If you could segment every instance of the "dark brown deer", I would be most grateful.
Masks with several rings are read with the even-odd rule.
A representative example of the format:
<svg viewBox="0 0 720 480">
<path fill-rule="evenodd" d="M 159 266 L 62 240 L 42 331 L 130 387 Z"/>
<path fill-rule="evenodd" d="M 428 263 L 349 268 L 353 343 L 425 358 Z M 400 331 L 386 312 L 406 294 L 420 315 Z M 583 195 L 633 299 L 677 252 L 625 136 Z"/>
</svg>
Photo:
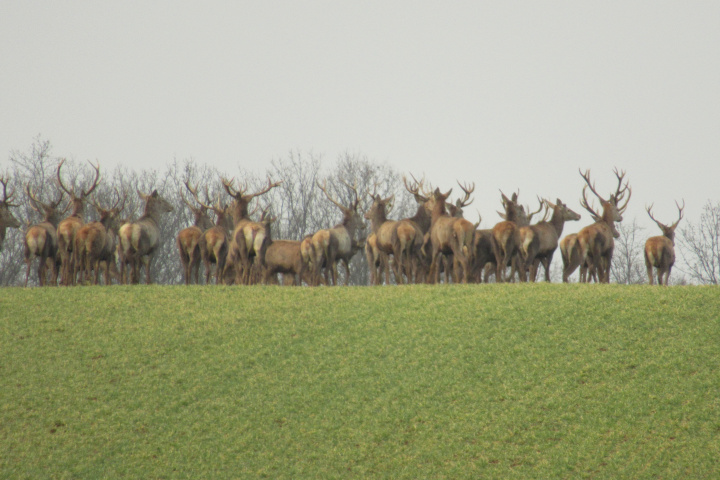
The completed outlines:
<svg viewBox="0 0 720 480">
<path fill-rule="evenodd" d="M 222 179 L 223 186 L 228 194 L 234 199 L 232 206 L 232 216 L 234 224 L 234 228 L 231 238 L 231 248 L 235 252 L 231 254 L 236 259 L 235 264 L 236 276 L 235 284 L 250 284 L 252 277 L 251 271 L 254 263 L 262 271 L 264 259 L 263 245 L 266 245 L 265 239 L 266 235 L 265 225 L 261 222 L 253 222 L 250 218 L 248 212 L 248 204 L 256 197 L 260 196 L 283 183 L 279 182 L 272 183 L 268 178 L 268 186 L 255 193 L 246 194 L 247 187 L 238 190 L 233 187 L 233 180 Z"/>
<path fill-rule="evenodd" d="M 439 275 L 441 256 L 451 254 L 453 258 L 453 278 L 455 282 L 467 283 L 470 277 L 470 269 L 474 256 L 474 245 L 475 225 L 463 218 L 452 217 L 448 214 L 446 203 L 452 189 L 443 194 L 436 188 L 431 198 L 432 212 L 431 216 L 430 241 L 431 250 L 430 259 L 430 269 L 427 281 L 437 283 L 439 279 Z M 468 193 L 462 203 L 467 203 Z"/>
<path fill-rule="evenodd" d="M 389 256 L 394 254 L 395 249 L 392 242 L 393 238 L 393 232 L 397 224 L 397 220 L 390 220 L 386 217 L 392 207 L 392 203 L 394 199 L 394 195 L 384 198 L 374 192 L 371 196 L 373 202 L 369 210 L 364 214 L 364 218 L 370 221 L 372 233 L 376 239 L 372 242 L 377 250 L 378 256 L 382 254 L 390 267 L 385 270 L 385 280 L 386 284 L 390 284 L 390 270 L 392 269 L 394 275 L 397 283 L 401 282 L 398 262 L 395 258 L 391 264 L 389 261 Z M 366 240 L 366 244 L 371 244 L 370 240 Z"/>
<path fill-rule="evenodd" d="M 657 270 L 658 285 L 668 285 L 669 277 L 675 260 L 674 243 L 675 230 L 683 216 L 683 212 L 685 205 L 684 200 L 682 208 L 676 201 L 678 212 L 678 218 L 676 222 L 668 226 L 658 221 L 652 214 L 652 205 L 646 209 L 651 219 L 658 225 L 661 230 L 663 235 L 649 238 L 645 243 L 644 254 L 649 283 L 654 285 L 653 269 Z"/>
<path fill-rule="evenodd" d="M 30 226 L 25 235 L 25 249 L 24 253 L 26 265 L 26 271 L 25 286 L 27 286 L 31 264 L 34 257 L 39 257 L 38 280 L 40 286 L 47 285 L 47 269 L 49 265 L 52 270 L 51 285 L 57 285 L 58 273 L 58 247 L 57 226 L 60 220 L 61 213 L 58 208 L 63 199 L 63 192 L 59 191 L 58 199 L 49 203 L 43 203 L 35 196 L 30 187 L 26 185 L 26 191 L 32 208 L 42 215 L 43 219 L 40 223 Z"/>
<path fill-rule="evenodd" d="M 496 273 L 496 261 L 493 249 L 493 234 L 492 229 L 477 229 L 475 233 L 474 243 L 475 255 L 472 269 L 475 283 L 487 283 L 491 274 Z"/>
<path fill-rule="evenodd" d="M 7 185 L 9 180 L 3 177 L 0 177 L 0 184 L 2 184 L 3 192 L 2 200 L 0 200 L 0 251 L 2 251 L 2 247 L 6 236 L 6 228 L 19 228 L 21 225 L 19 221 L 13 216 L 10 210 L 10 207 L 17 207 L 17 205 L 10 203 L 11 200 L 14 195 L 14 191 L 8 194 L 7 189 Z"/>
<path fill-rule="evenodd" d="M 95 177 L 91 185 L 87 190 L 82 189 L 77 193 L 74 187 L 68 189 L 63 183 L 61 177 L 61 169 L 66 159 L 62 159 L 57 168 L 57 180 L 60 187 L 69 197 L 72 207 L 71 215 L 59 222 L 57 229 L 58 243 L 58 252 L 60 257 L 62 285 L 75 285 L 76 279 L 73 275 L 75 271 L 74 239 L 77 232 L 85 223 L 84 216 L 87 197 L 95 190 L 99 182 L 100 175 L 99 168 L 99 164 L 95 165 L 89 162 L 95 171 Z"/>
<path fill-rule="evenodd" d="M 590 179 L 590 171 L 579 172 L 587 184 L 583 187 L 581 205 L 598 220 L 593 224 L 585 227 L 578 232 L 578 242 L 580 247 L 582 262 L 587 262 L 590 270 L 596 270 L 600 283 L 609 283 L 611 263 L 614 249 L 614 239 L 619 235 L 614 224 L 623 220 L 622 214 L 626 209 L 632 193 L 627 182 L 623 182 L 626 173 L 613 169 L 618 181 L 617 189 L 607 200 L 599 195 Z M 602 206 L 602 215 L 598 214 L 591 206 L 586 197 L 586 191 L 588 187 L 599 200 Z M 625 197 L 625 201 L 622 206 L 618 205 Z"/>
<path fill-rule="evenodd" d="M 193 214 L 194 222 L 192 226 L 183 229 L 177 234 L 176 242 L 183 270 L 183 274 L 186 286 L 191 284 L 194 277 L 195 284 L 199 284 L 199 276 L 201 257 L 201 240 L 205 231 L 213 227 L 213 223 L 208 215 L 208 206 L 204 204 L 199 200 L 197 192 L 197 186 L 193 188 L 188 181 L 183 182 L 187 189 L 192 195 L 200 206 L 198 207 L 188 202 L 182 192 L 180 194 L 182 200 L 188 207 Z"/>
<path fill-rule="evenodd" d="M 514 192 L 510 199 L 501 192 L 501 197 L 505 213 L 498 212 L 504 220 L 496 224 L 492 230 L 492 241 L 496 267 L 496 282 L 504 282 L 508 280 L 505 275 L 506 266 L 511 266 L 511 271 L 509 279 L 513 279 L 515 272 L 517 272 L 521 281 L 525 279 L 525 271 L 520 264 L 519 249 L 519 227 L 529 225 L 533 216 L 541 211 L 544 205 L 540 204 L 540 209 L 535 212 L 528 214 L 523 206 L 518 203 L 518 194 Z"/>
<path fill-rule="evenodd" d="M 74 276 L 80 284 L 91 281 L 95 285 L 99 285 L 100 271 L 102 266 L 104 271 L 105 284 L 110 286 L 113 275 L 119 283 L 120 282 L 117 258 L 118 233 L 121 223 L 121 214 L 127 196 L 122 196 L 116 191 L 117 199 L 111 207 L 106 209 L 97 204 L 90 202 L 96 209 L 100 217 L 99 221 L 85 224 L 77 231 L 74 241 L 75 266 Z"/>
<path fill-rule="evenodd" d="M 144 214 L 135 222 L 126 223 L 121 226 L 119 232 L 119 251 L 122 284 L 139 283 L 139 278 L 141 263 L 144 265 L 146 274 L 146 283 L 151 284 L 151 268 L 155 253 L 160 246 L 160 222 L 163 214 L 173 211 L 172 205 L 158 194 L 156 189 L 150 194 L 145 194 L 139 191 L 137 193 L 145 202 Z M 129 265 L 129 272 L 126 270 Z"/>
<path fill-rule="evenodd" d="M 314 270 L 316 274 L 320 271 L 322 262 L 326 262 L 326 267 L 330 272 L 332 283 L 337 286 L 337 262 L 343 262 L 346 272 L 344 283 L 347 287 L 349 283 L 350 275 L 349 263 L 352 257 L 357 251 L 353 247 L 356 242 L 356 235 L 358 231 L 364 230 L 365 226 L 358 210 L 360 199 L 355 185 L 350 185 L 342 181 L 353 193 L 354 199 L 347 208 L 334 198 L 327 190 L 327 182 L 322 185 L 318 182 L 317 184 L 331 203 L 335 205 L 341 210 L 343 217 L 342 222 L 329 229 L 320 230 L 313 235 L 312 240 L 315 257 L 315 265 Z"/>
<path fill-rule="evenodd" d="M 580 219 L 580 215 L 570 209 L 558 198 L 554 204 L 547 200 L 542 200 L 553 213 L 549 221 L 544 220 L 532 225 L 519 227 L 520 252 L 524 269 L 529 271 L 529 277 L 530 281 L 536 282 L 538 266 L 542 263 L 545 271 L 545 281 L 550 282 L 550 264 L 556 249 L 566 221 L 576 221 Z"/>
</svg>

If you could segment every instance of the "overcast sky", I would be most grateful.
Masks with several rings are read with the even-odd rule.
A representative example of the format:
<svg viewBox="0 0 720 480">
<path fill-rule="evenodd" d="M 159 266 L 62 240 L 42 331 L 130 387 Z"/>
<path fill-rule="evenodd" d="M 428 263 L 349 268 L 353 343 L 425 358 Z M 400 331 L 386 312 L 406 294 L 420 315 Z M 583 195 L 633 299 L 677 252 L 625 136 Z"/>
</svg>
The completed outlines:
<svg viewBox="0 0 720 480">
<path fill-rule="evenodd" d="M 444 2 L 392 1 L 77 1 L 37 2 L 2 0 L 0 12 L 0 168 L 5 170 L 11 150 L 26 151 L 38 133 L 53 144 L 53 153 L 83 161 L 97 159 L 108 170 L 123 162 L 137 171 L 151 166 L 161 171 L 170 161 L 192 158 L 234 176 L 239 166 L 261 174 L 272 159 L 286 157 L 290 149 L 323 154 L 327 166 L 345 151 L 366 155 L 370 160 L 425 177 L 445 190 L 455 185 L 455 179 L 477 183 L 475 206 L 483 215 L 486 229 L 498 220 L 499 188 L 509 193 L 519 188 L 522 202 L 534 204 L 536 195 L 562 199 L 582 215 L 579 199 L 583 183 L 577 168 L 590 168 L 600 193 L 608 196 L 615 187 L 614 166 L 625 169 L 634 192 L 628 215 L 646 224 L 645 204 L 655 203 L 655 214 L 669 223 L 677 216 L 674 200 L 686 199 L 688 218 L 696 219 L 707 200 L 720 201 L 720 1 L 448 1 Z M 565 231 L 575 231 L 591 221 L 587 217 Z"/>
</svg>

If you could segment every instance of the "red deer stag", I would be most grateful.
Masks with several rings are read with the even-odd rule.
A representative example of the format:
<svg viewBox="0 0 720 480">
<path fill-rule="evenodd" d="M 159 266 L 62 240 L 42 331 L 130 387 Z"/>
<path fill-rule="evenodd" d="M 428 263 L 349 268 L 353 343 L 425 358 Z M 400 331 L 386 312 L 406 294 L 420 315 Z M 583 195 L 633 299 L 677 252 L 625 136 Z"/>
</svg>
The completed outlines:
<svg viewBox="0 0 720 480">
<path fill-rule="evenodd" d="M 221 204 L 219 197 L 215 205 L 202 205 L 209 210 L 213 210 L 216 216 L 215 224 L 205 231 L 200 239 L 200 254 L 205 267 L 206 277 L 206 284 L 210 284 L 210 279 L 212 275 L 212 265 L 215 264 L 215 280 L 218 285 L 223 282 L 223 275 L 230 246 L 230 235 L 234 227 L 229 206 Z"/>
<path fill-rule="evenodd" d="M 491 274 L 496 271 L 496 261 L 493 249 L 492 233 L 492 229 L 477 229 L 475 233 L 474 243 L 475 255 L 472 269 L 474 273 L 474 281 L 477 283 L 487 283 Z"/>
<path fill-rule="evenodd" d="M 392 265 L 389 261 L 388 256 L 393 254 L 395 249 L 392 243 L 393 232 L 397 224 L 397 220 L 388 220 L 387 215 L 392 208 L 392 203 L 394 199 L 394 195 L 384 198 L 374 192 L 371 196 L 373 202 L 369 210 L 364 214 L 364 218 L 370 221 L 372 233 L 369 237 L 375 235 L 375 239 L 372 241 L 368 238 L 365 243 L 371 248 L 377 249 L 377 259 L 382 255 L 386 262 L 391 268 L 385 269 L 385 280 L 386 284 L 390 284 L 390 270 L 392 269 L 397 283 L 401 283 L 398 263 L 397 259 L 393 259 Z M 370 270 L 373 271 L 373 265 L 369 265 Z"/>
<path fill-rule="evenodd" d="M 288 285 L 300 285 L 302 281 L 306 281 L 309 285 L 311 281 L 307 264 L 303 260 L 301 250 L 301 242 L 293 240 L 277 240 L 271 242 L 268 246 L 265 253 L 265 261 L 266 265 L 263 274 L 263 283 L 268 284 L 278 282 L 276 277 L 278 273 L 283 274 L 283 284 Z"/>
<path fill-rule="evenodd" d="M 556 249 L 566 221 L 576 221 L 580 219 L 580 215 L 570 209 L 558 198 L 554 204 L 547 200 L 540 200 L 542 205 L 543 201 L 553 213 L 549 221 L 544 220 L 532 225 L 519 227 L 520 251 L 524 270 L 529 271 L 530 281 L 536 282 L 538 268 L 541 262 L 545 271 L 545 281 L 550 282 L 550 264 Z"/>
<path fill-rule="evenodd" d="M 505 275 L 506 266 L 511 266 L 510 281 L 514 276 L 516 271 L 521 281 L 525 279 L 525 270 L 520 266 L 519 249 L 519 227 L 525 226 L 529 224 L 533 216 L 540 212 L 544 206 L 542 203 L 536 212 L 528 214 L 523 206 L 518 203 L 518 194 L 514 192 L 510 199 L 501 192 L 501 197 L 505 213 L 498 212 L 504 221 L 497 223 L 492 230 L 492 242 L 496 268 L 496 282 L 504 282 L 508 280 Z"/>
<path fill-rule="evenodd" d="M 100 176 L 99 168 L 99 164 L 93 165 L 88 161 L 95 171 L 95 177 L 90 187 L 86 190 L 82 189 L 78 194 L 73 187 L 69 189 L 63 184 L 61 177 L 61 169 L 66 159 L 62 159 L 57 168 L 57 180 L 60 187 L 69 197 L 72 207 L 72 211 L 70 215 L 59 223 L 57 228 L 58 244 L 58 252 L 60 257 L 62 285 L 73 285 L 77 282 L 74 276 L 75 268 L 74 239 L 78 231 L 84 224 L 84 216 L 86 200 L 90 194 L 94 191 L 98 184 Z"/>
<path fill-rule="evenodd" d="M 92 282 L 95 286 L 99 284 L 101 266 L 104 266 L 105 285 L 111 285 L 111 276 L 115 276 L 118 282 L 120 281 L 117 260 L 118 233 L 121 222 L 120 215 L 124 206 L 126 196 L 121 196 L 116 189 L 117 201 L 108 209 L 103 208 L 99 205 L 91 202 L 96 209 L 100 217 L 99 221 L 85 224 L 76 232 L 74 249 L 75 255 L 75 267 L 74 276 L 80 284 L 90 281 L 93 271 L 94 275 Z"/>
<path fill-rule="evenodd" d="M 425 235 L 429 232 L 431 225 L 431 209 L 428 196 L 420 193 L 424 180 L 418 181 L 413 177 L 413 183 L 409 185 L 407 179 L 403 176 L 403 182 L 407 191 L 414 197 L 418 206 L 414 216 L 400 220 L 395 224 L 391 241 L 394 247 L 393 257 L 398 267 L 401 282 L 404 274 L 407 279 L 408 283 L 424 281 L 427 274 L 428 266 L 423 253 L 423 247 L 425 240 Z"/>
<path fill-rule="evenodd" d="M 0 177 L 0 182 L 3 188 L 3 196 L 1 201 L 0 199 L 0 250 L 1 252 L 6 235 L 6 228 L 19 228 L 21 225 L 19 221 L 13 216 L 9 208 L 18 206 L 9 202 L 14 195 L 14 191 L 8 194 L 7 189 L 8 180 L 3 177 Z"/>
<path fill-rule="evenodd" d="M 384 273 L 387 279 L 389 275 L 389 265 L 388 256 L 378 248 L 377 241 L 377 237 L 375 233 L 371 233 L 366 240 L 364 248 L 370 276 L 370 285 L 380 285 L 382 282 L 382 277 Z"/>
<path fill-rule="evenodd" d="M 657 270 L 658 285 L 668 285 L 670 274 L 675 261 L 674 242 L 675 230 L 683 216 L 683 212 L 685 205 L 683 200 L 683 207 L 676 203 L 679 212 L 677 221 L 669 226 L 658 221 L 652 214 L 652 205 L 646 209 L 650 217 L 659 227 L 664 235 L 649 238 L 645 243 L 644 254 L 649 283 L 654 285 L 653 269 Z"/>
<path fill-rule="evenodd" d="M 439 281 L 441 255 L 453 255 L 453 278 L 455 282 L 467 283 L 470 275 L 470 268 L 474 258 L 474 248 L 475 225 L 463 218 L 451 217 L 447 211 L 446 202 L 452 190 L 444 194 L 436 188 L 432 195 L 430 204 L 432 208 L 430 234 L 431 253 L 430 258 L 430 270 L 428 276 L 428 281 L 434 283 Z M 464 206 L 468 204 L 469 193 L 470 189 L 464 189 L 466 193 L 465 199 L 460 203 Z"/>
<path fill-rule="evenodd" d="M 180 194 L 182 200 L 188 207 L 193 214 L 194 222 L 192 226 L 182 229 L 177 236 L 176 241 L 183 270 L 183 274 L 186 286 L 191 284 L 194 276 L 195 284 L 199 284 L 199 276 L 201 257 L 201 250 L 200 243 L 205 231 L 213 227 L 213 223 L 208 216 L 208 207 L 199 200 L 197 193 L 197 185 L 194 189 L 189 183 L 189 180 L 184 182 L 187 189 L 192 195 L 200 206 L 196 207 L 187 200 L 182 192 Z"/>
<path fill-rule="evenodd" d="M 236 275 L 235 284 L 250 284 L 252 277 L 251 270 L 254 263 L 261 270 L 264 264 L 264 250 L 266 234 L 265 224 L 261 222 L 253 222 L 250 218 L 248 212 L 248 206 L 252 199 L 263 194 L 280 185 L 282 182 L 272 183 L 269 178 L 267 187 L 255 193 L 246 194 L 247 186 L 237 190 L 233 186 L 233 180 L 222 179 L 223 186 L 228 194 L 234 199 L 232 207 L 232 216 L 234 224 L 230 247 L 233 251 L 230 255 L 235 259 L 234 264 Z"/>
<path fill-rule="evenodd" d="M 587 262 L 590 272 L 596 271 L 600 283 L 609 283 L 611 263 L 614 247 L 614 241 L 619 235 L 614 224 L 623 220 L 622 214 L 626 209 L 632 193 L 627 182 L 623 185 L 625 173 L 614 169 L 615 174 L 618 180 L 618 185 L 615 192 L 607 200 L 599 195 L 590 179 L 590 173 L 588 169 L 585 173 L 579 172 L 587 184 L 583 188 L 581 204 L 593 217 L 597 219 L 595 223 L 585 227 L 578 232 L 578 242 L 581 253 L 582 263 Z M 586 191 L 588 187 L 599 200 L 602 206 L 602 215 L 598 214 L 590 205 L 586 197 Z M 619 207 L 619 202 L 628 194 L 623 205 Z"/>
<path fill-rule="evenodd" d="M 137 193 L 145 202 L 144 214 L 135 222 L 123 224 L 119 231 L 119 250 L 122 284 L 139 283 L 140 264 L 144 264 L 146 275 L 146 283 L 151 284 L 151 268 L 155 253 L 160 246 L 160 221 L 163 214 L 173 211 L 172 205 L 158 194 L 156 189 L 150 194 L 145 194 L 139 191 Z M 129 272 L 126 270 L 129 263 Z"/>
<path fill-rule="evenodd" d="M 58 273 L 58 247 L 57 226 L 60 220 L 61 212 L 57 209 L 63 199 L 63 192 L 59 191 L 59 196 L 54 202 L 46 203 L 41 202 L 33 193 L 30 187 L 26 185 L 26 191 L 32 207 L 43 216 L 43 221 L 29 227 L 25 234 L 25 249 L 24 253 L 26 265 L 26 271 L 25 286 L 27 286 L 31 264 L 34 257 L 39 257 L 38 277 L 39 285 L 43 286 L 47 284 L 46 274 L 48 265 L 52 270 L 51 285 L 57 285 Z"/>
<path fill-rule="evenodd" d="M 356 232 L 366 229 L 358 210 L 359 198 L 356 186 L 341 182 L 352 191 L 354 198 L 347 207 L 343 205 L 332 196 L 327 190 L 327 182 L 322 185 L 317 181 L 318 186 L 323 192 L 330 202 L 337 206 L 342 212 L 343 218 L 341 222 L 330 229 L 320 230 L 313 235 L 312 240 L 315 258 L 314 274 L 318 275 L 322 266 L 322 262 L 326 262 L 326 268 L 330 270 L 330 274 L 333 284 L 337 286 L 337 262 L 344 263 L 346 273 L 344 283 L 347 287 L 349 283 L 350 275 L 349 263 L 352 257 L 357 251 L 353 247 L 356 242 Z"/>
</svg>

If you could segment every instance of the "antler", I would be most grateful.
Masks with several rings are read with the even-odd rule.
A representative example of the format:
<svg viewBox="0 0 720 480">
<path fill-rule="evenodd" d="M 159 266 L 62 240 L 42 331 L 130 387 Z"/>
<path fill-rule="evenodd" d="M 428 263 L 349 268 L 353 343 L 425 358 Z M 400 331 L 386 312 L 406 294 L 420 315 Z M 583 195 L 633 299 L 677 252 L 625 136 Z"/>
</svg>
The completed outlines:
<svg viewBox="0 0 720 480">
<path fill-rule="evenodd" d="M 234 178 L 228 180 L 222 176 L 221 182 L 228 195 L 236 199 L 238 199 L 243 196 L 244 190 L 236 190 L 233 186 Z"/>
<path fill-rule="evenodd" d="M 600 215 L 592 208 L 587 200 L 586 195 L 586 190 L 588 186 L 589 185 L 587 185 L 583 187 L 582 195 L 582 199 L 580 201 L 581 206 L 587 210 L 590 214 L 596 218 L 602 218 L 602 215 Z"/>
<path fill-rule="evenodd" d="M 530 222 L 532 220 L 533 216 L 539 213 L 545 206 L 544 202 L 538 196 L 538 199 L 540 203 L 538 210 L 528 214 L 528 222 Z"/>
<path fill-rule="evenodd" d="M 188 180 L 184 180 L 184 184 L 195 200 L 199 204 L 203 207 L 207 208 L 200 200 L 197 193 L 197 186 L 193 188 L 190 184 Z M 181 198 L 186 205 L 194 212 L 199 209 L 189 202 L 188 202 L 181 190 L 180 193 Z"/>
<path fill-rule="evenodd" d="M 260 191 L 253 194 L 249 195 L 250 199 L 254 198 L 254 197 L 262 195 L 266 193 L 273 188 L 277 187 L 278 186 L 283 182 L 281 181 L 277 181 L 279 182 L 272 183 L 269 177 L 268 178 L 268 186 L 264 189 Z"/>
<path fill-rule="evenodd" d="M 91 186 L 89 190 L 87 191 L 82 190 L 81 195 L 84 198 L 88 196 L 94 191 L 97 186 L 99 182 L 100 175 L 99 166 L 99 162 L 97 162 L 97 165 L 93 165 L 88 159 L 88 161 L 95 171 L 95 177 Z"/>
<path fill-rule="evenodd" d="M 318 187 L 322 190 L 327 198 L 334 204 L 343 211 L 345 211 L 346 207 L 341 204 L 337 201 L 328 193 L 327 188 L 327 180 L 324 180 L 323 185 L 322 186 L 316 179 L 316 183 Z"/>
<path fill-rule="evenodd" d="M 607 201 L 595 190 L 594 183 L 590 181 L 590 171 L 591 170 L 587 169 L 584 175 L 580 169 L 579 172 L 585 181 L 587 185 L 599 200 L 603 203 L 607 203 Z M 583 196 L 585 196 L 584 192 L 585 188 L 584 186 L 583 192 Z"/>
<path fill-rule="evenodd" d="M 475 188 L 475 183 L 473 182 L 471 186 L 461 184 L 458 180 L 457 182 L 458 184 L 465 194 L 464 198 L 462 200 L 458 199 L 455 205 L 459 208 L 463 208 L 471 204 L 474 200 L 467 201 L 470 199 L 470 195 L 474 192 Z"/>
<path fill-rule="evenodd" d="M 408 184 L 407 178 L 403 175 L 403 182 L 405 187 L 407 191 L 416 197 L 419 201 L 425 202 L 429 199 L 427 194 L 421 194 L 420 191 L 423 186 L 424 178 L 419 182 L 411 173 L 410 175 L 412 178 L 414 183 L 411 185 Z"/>
<path fill-rule="evenodd" d="M 614 172 L 618 180 L 618 186 L 615 193 L 610 197 L 614 199 L 619 212 L 623 213 L 627 207 L 632 194 L 632 190 L 630 188 L 628 183 L 626 181 L 624 186 L 621 185 L 626 174 L 626 171 L 618 172 L 617 168 L 614 168 Z M 622 207 L 618 206 L 619 201 L 624 197 L 627 191 L 628 195 Z"/>
<path fill-rule="evenodd" d="M 684 214 L 685 202 L 683 198 L 683 205 L 682 207 L 675 201 L 677 207 L 679 212 L 679 216 L 677 221 L 673 224 L 671 228 L 675 229 L 683 217 Z"/>
<path fill-rule="evenodd" d="M 9 180 L 4 177 L 0 177 L 0 183 L 2 184 L 3 188 L 3 198 L 0 202 L 5 204 L 9 206 L 18 206 L 9 202 L 14 195 L 14 191 L 9 194 L 7 192 L 7 185 L 9 181 Z"/>
<path fill-rule="evenodd" d="M 74 189 L 70 189 L 70 190 L 64 185 L 61 179 L 60 171 L 62 167 L 66 160 L 67 159 L 63 158 L 58 165 L 57 170 L 56 172 L 57 176 L 58 183 L 62 190 L 66 192 L 70 197 L 75 198 L 76 196 L 74 192 Z"/>
</svg>

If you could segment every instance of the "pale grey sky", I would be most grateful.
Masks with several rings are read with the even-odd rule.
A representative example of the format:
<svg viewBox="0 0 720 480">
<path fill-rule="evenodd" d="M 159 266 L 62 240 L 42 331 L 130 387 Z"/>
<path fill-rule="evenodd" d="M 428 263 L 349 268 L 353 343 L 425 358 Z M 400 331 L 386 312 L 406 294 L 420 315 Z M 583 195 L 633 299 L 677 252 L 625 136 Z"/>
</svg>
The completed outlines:
<svg viewBox="0 0 720 480">
<path fill-rule="evenodd" d="M 232 175 L 241 167 L 261 174 L 271 159 L 285 157 L 291 149 L 322 154 L 328 166 L 344 151 L 360 153 L 403 172 L 422 174 L 444 190 L 453 186 L 456 178 L 477 183 L 475 206 L 483 215 L 486 229 L 498 220 L 499 192 L 520 189 L 522 201 L 534 204 L 536 195 L 562 199 L 584 217 L 565 231 L 576 231 L 590 221 L 578 202 L 583 183 L 576 170 L 590 167 L 600 193 L 607 195 L 616 186 L 611 167 L 625 168 L 634 193 L 628 215 L 647 225 L 644 205 L 654 202 L 657 217 L 671 221 L 676 217 L 675 199 L 686 198 L 688 218 L 696 219 L 707 200 L 720 201 L 720 2 L 710 1 L 362 1 L 139 1 L 105 2 L 71 0 L 54 2 L 2 1 L 0 13 L 0 171 L 12 150 L 26 150 L 38 134 L 52 142 L 55 154 L 98 161 L 109 170 L 122 162 L 135 169 L 163 168 L 175 158 L 211 164 Z"/>
</svg>

